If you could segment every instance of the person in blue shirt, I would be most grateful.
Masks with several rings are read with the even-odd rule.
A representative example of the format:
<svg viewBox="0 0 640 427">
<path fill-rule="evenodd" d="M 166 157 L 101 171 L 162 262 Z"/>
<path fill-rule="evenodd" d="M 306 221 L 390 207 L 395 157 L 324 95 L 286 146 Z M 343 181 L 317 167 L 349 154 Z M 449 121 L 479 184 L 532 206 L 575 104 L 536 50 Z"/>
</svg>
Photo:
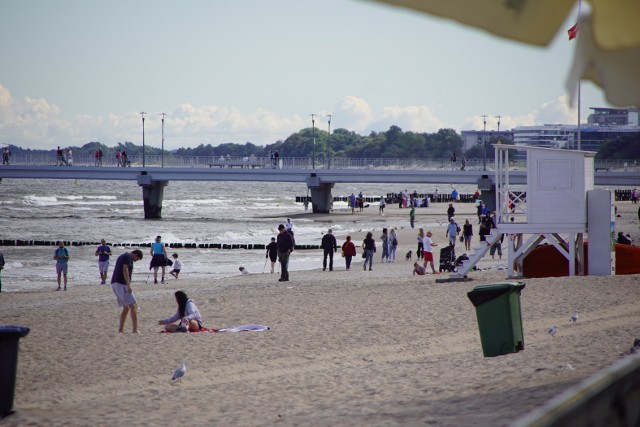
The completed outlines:
<svg viewBox="0 0 640 427">
<path fill-rule="evenodd" d="M 98 263 L 99 271 L 101 279 L 101 285 L 106 285 L 106 282 L 108 273 L 109 263 L 111 252 L 111 248 L 107 245 L 105 239 L 101 239 L 101 245 L 97 249 L 94 256 L 98 256 Z"/>
<path fill-rule="evenodd" d="M 61 276 L 65 277 L 64 278 L 64 290 L 67 291 L 67 283 L 68 261 L 70 258 L 68 250 L 62 241 L 57 241 L 58 248 L 54 252 L 53 260 L 56 260 L 56 265 L 57 281 L 58 285 L 57 290 L 61 290 Z"/>
<path fill-rule="evenodd" d="M 164 244 L 161 240 L 161 236 L 157 236 L 154 243 L 151 246 L 150 253 L 152 257 L 150 264 L 150 268 L 153 268 L 154 272 L 154 284 L 158 283 L 157 279 L 158 269 L 161 268 L 162 270 L 161 279 L 161 283 L 165 283 L 165 274 L 167 262 L 167 258 L 168 258 Z"/>
</svg>

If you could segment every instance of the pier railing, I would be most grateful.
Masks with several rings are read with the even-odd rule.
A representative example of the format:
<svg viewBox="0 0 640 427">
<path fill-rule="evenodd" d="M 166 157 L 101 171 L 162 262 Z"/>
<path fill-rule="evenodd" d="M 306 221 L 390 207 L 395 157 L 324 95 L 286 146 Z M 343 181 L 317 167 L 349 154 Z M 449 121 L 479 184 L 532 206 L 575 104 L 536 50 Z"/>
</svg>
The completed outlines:
<svg viewBox="0 0 640 427">
<path fill-rule="evenodd" d="M 268 157 L 232 157 L 200 156 L 178 156 L 170 154 L 168 155 L 146 155 L 144 159 L 144 167 L 213 168 L 223 168 L 227 167 L 238 168 L 318 169 L 379 169 L 402 170 L 461 170 L 463 166 L 461 161 L 452 162 L 447 159 L 393 158 L 334 158 L 318 157 L 314 160 L 309 157 L 280 157 L 276 160 Z M 640 172 L 640 162 L 635 160 L 595 160 L 595 172 Z M 13 154 L 9 160 L 11 165 L 47 166 L 54 166 L 60 163 L 56 155 Z M 464 166 L 465 170 L 481 170 L 494 171 L 494 161 L 479 159 L 468 159 Z M 72 161 L 66 161 L 73 167 L 97 166 L 94 155 L 74 155 Z M 127 157 L 130 166 L 143 167 L 143 159 L 141 155 L 131 155 Z M 106 156 L 102 158 L 101 167 L 117 167 L 118 163 L 115 157 Z M 515 160 L 510 162 L 510 170 L 526 170 L 526 161 Z"/>
</svg>

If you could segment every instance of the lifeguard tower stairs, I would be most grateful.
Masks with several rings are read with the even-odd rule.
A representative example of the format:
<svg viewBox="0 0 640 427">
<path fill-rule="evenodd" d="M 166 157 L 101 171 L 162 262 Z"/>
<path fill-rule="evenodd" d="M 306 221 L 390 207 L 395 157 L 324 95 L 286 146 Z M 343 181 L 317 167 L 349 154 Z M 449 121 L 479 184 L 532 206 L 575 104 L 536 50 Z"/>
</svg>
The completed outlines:
<svg viewBox="0 0 640 427">
<path fill-rule="evenodd" d="M 495 160 L 496 228 L 491 231 L 484 242 L 479 241 L 462 265 L 458 267 L 457 272 L 450 275 L 450 280 L 460 280 L 466 278 L 467 274 L 485 255 L 493 244 L 504 235 L 503 246 L 505 243 L 508 259 L 508 277 L 522 277 L 524 258 L 540 244 L 546 241 L 554 246 L 569 262 L 569 275 L 584 275 L 584 236 L 587 231 L 587 192 L 594 189 L 594 159 L 595 153 L 591 152 L 508 145 L 494 144 Z M 522 191 L 522 186 L 511 188 L 509 181 L 509 154 L 515 155 L 516 151 L 526 151 L 527 163 L 527 180 L 526 191 Z"/>
</svg>

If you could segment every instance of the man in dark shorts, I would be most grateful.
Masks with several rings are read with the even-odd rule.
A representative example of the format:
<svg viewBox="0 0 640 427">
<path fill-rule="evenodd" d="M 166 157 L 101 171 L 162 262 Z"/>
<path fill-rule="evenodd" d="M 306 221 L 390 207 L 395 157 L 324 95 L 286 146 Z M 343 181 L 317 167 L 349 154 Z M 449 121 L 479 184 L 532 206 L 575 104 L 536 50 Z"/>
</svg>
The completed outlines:
<svg viewBox="0 0 640 427">
<path fill-rule="evenodd" d="M 128 253 L 125 253 L 119 256 L 116 262 L 111 282 L 112 289 L 117 298 L 118 304 L 123 308 L 119 320 L 119 327 L 118 332 L 122 333 L 127 314 L 130 312 L 133 333 L 138 333 L 137 326 L 137 301 L 131 289 L 131 280 L 133 269 L 133 263 L 142 259 L 143 255 L 139 248 Z"/>
</svg>

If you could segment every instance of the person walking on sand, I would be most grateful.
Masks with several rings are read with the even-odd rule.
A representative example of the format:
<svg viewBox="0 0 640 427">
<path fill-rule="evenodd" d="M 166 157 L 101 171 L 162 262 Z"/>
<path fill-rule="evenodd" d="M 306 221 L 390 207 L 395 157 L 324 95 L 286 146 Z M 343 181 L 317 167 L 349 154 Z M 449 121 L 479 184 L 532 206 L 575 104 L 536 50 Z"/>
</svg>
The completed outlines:
<svg viewBox="0 0 640 427">
<path fill-rule="evenodd" d="M 389 261 L 390 263 L 388 245 L 389 241 L 388 236 L 388 232 L 387 228 L 383 228 L 381 236 L 380 236 L 382 248 L 381 262 L 384 262 L 386 257 L 388 263 Z"/>
<path fill-rule="evenodd" d="M 168 332 L 197 332 L 203 329 L 203 321 L 200 313 L 194 301 L 188 297 L 184 291 L 176 291 L 174 295 L 178 308 L 174 315 L 166 319 L 157 321 L 159 325 L 165 325 L 165 330 Z M 173 323 L 179 320 L 179 323 Z"/>
<path fill-rule="evenodd" d="M 161 283 L 165 283 L 165 274 L 168 255 L 167 257 L 166 249 L 164 245 L 161 241 L 161 236 L 157 236 L 154 243 L 151 246 L 150 253 L 152 257 L 150 264 L 150 268 L 153 268 L 154 272 L 154 284 L 158 284 L 157 277 L 159 267 L 162 269 L 161 278 Z"/>
<path fill-rule="evenodd" d="M 389 230 L 388 247 L 389 254 L 388 256 L 389 262 L 394 262 L 395 260 L 397 247 L 399 242 L 396 234 L 394 229 Z"/>
<path fill-rule="evenodd" d="M 419 230 L 417 237 L 418 245 L 416 253 L 417 255 L 418 260 L 422 259 L 423 257 L 423 240 L 425 235 L 424 230 L 422 227 Z"/>
<path fill-rule="evenodd" d="M 0 293 L 2 290 L 2 272 L 4 268 L 5 264 L 4 256 L 3 255 L 1 251 L 0 254 Z"/>
<path fill-rule="evenodd" d="M 384 215 L 384 209 L 386 205 L 386 202 L 384 196 L 382 196 L 380 197 L 379 206 L 379 211 L 380 215 Z"/>
<path fill-rule="evenodd" d="M 138 333 L 137 322 L 137 300 L 131 289 L 131 281 L 133 269 L 133 264 L 143 258 L 143 254 L 138 248 L 129 253 L 125 253 L 119 256 L 115 265 L 111 281 L 112 289 L 117 298 L 118 303 L 122 310 L 119 319 L 119 325 L 118 332 L 122 334 L 127 315 L 130 313 L 133 333 Z"/>
<path fill-rule="evenodd" d="M 460 228 L 456 222 L 455 221 L 454 217 L 450 217 L 449 219 L 449 223 L 447 226 L 445 237 L 448 237 L 449 245 L 451 246 L 455 246 L 458 234 L 461 232 Z"/>
<path fill-rule="evenodd" d="M 57 241 L 58 248 L 54 252 L 53 258 L 56 262 L 57 284 L 58 284 L 57 291 L 61 290 L 61 276 L 65 277 L 64 278 L 64 290 L 67 291 L 67 283 L 68 261 L 70 258 L 68 250 L 65 246 L 63 241 Z"/>
<path fill-rule="evenodd" d="M 433 274 L 438 274 L 435 269 L 434 264 L 433 251 L 433 247 L 438 245 L 432 241 L 431 236 L 432 238 L 432 232 L 428 230 L 423 240 L 424 261 L 423 266 L 425 269 L 429 263 Z"/>
<path fill-rule="evenodd" d="M 176 253 L 172 254 L 173 262 L 173 269 L 168 273 L 171 275 L 177 280 L 181 270 L 181 263 L 178 259 L 178 255 L 179 254 Z"/>
<path fill-rule="evenodd" d="M 333 255 L 337 250 L 337 242 L 335 237 L 332 233 L 332 229 L 328 229 L 328 232 L 323 237 L 320 245 L 323 250 L 323 271 L 326 271 L 327 265 L 327 257 L 329 257 L 329 271 L 333 271 Z"/>
<path fill-rule="evenodd" d="M 281 267 L 281 275 L 278 281 L 289 281 L 288 263 L 289 261 L 290 255 L 293 250 L 295 245 L 294 243 L 293 236 L 286 229 L 285 224 L 280 224 L 278 227 L 279 233 L 276 240 L 278 255 Z"/>
<path fill-rule="evenodd" d="M 364 257 L 365 259 L 363 267 L 365 271 L 367 268 L 367 263 L 369 266 L 369 271 L 373 270 L 372 269 L 372 262 L 375 251 L 376 253 L 376 248 L 375 241 L 372 236 L 372 232 L 368 232 L 363 242 Z"/>
<path fill-rule="evenodd" d="M 351 236 L 347 236 L 345 241 L 342 246 L 342 250 L 345 260 L 346 271 L 349 271 L 353 257 L 356 256 L 356 249 L 355 245 L 351 239 Z"/>
<path fill-rule="evenodd" d="M 466 219 L 462 230 L 464 242 L 465 250 L 470 252 L 471 248 L 471 242 L 473 234 L 473 229 L 472 224 L 468 221 L 470 220 Z"/>
<path fill-rule="evenodd" d="M 275 271 L 275 266 L 277 259 L 277 249 L 276 238 L 272 237 L 270 242 L 266 247 L 266 258 L 269 258 L 271 262 L 271 273 L 272 275 Z"/>
<path fill-rule="evenodd" d="M 410 224 L 411 228 L 414 228 L 415 220 L 415 208 L 414 203 L 411 203 L 411 207 L 409 212 L 410 220 Z"/>
<path fill-rule="evenodd" d="M 450 203 L 448 208 L 447 210 L 447 214 L 448 220 L 455 216 L 455 208 L 452 206 L 454 205 Z"/>
<path fill-rule="evenodd" d="M 111 253 L 111 249 L 106 243 L 105 239 L 101 239 L 101 245 L 97 249 L 94 256 L 98 256 L 98 264 L 101 281 L 101 285 L 106 285 L 106 282 L 108 274 L 109 262 Z"/>
</svg>

